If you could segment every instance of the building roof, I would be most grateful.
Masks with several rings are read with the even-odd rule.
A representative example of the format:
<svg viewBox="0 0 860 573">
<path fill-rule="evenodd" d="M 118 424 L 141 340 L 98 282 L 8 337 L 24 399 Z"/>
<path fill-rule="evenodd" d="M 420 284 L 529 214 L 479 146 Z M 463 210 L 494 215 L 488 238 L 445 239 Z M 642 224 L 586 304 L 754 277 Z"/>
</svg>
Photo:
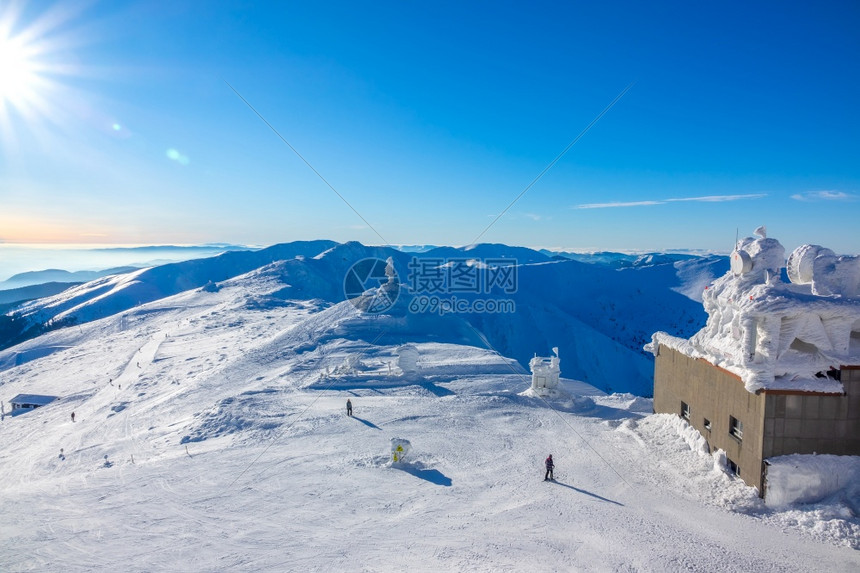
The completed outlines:
<svg viewBox="0 0 860 573">
<path fill-rule="evenodd" d="M 785 267 L 785 249 L 777 240 L 765 237 L 762 230 L 760 237 L 741 239 L 732 255 L 732 269 L 707 287 L 702 298 L 708 317 L 706 326 L 687 341 L 659 332 L 646 348 L 656 353 L 658 344 L 667 345 L 691 357 L 702 358 L 739 376 L 749 391 L 772 390 L 834 393 L 844 391 L 841 382 L 825 374 L 843 366 L 860 364 L 860 256 L 836 256 L 831 250 L 808 244 L 797 248 L 788 259 L 787 272 L 790 282 L 783 282 L 781 270 Z"/>
<path fill-rule="evenodd" d="M 30 394 L 19 394 L 10 400 L 10 403 L 23 404 L 29 404 L 41 406 L 45 405 L 57 399 L 57 396 Z"/>
</svg>

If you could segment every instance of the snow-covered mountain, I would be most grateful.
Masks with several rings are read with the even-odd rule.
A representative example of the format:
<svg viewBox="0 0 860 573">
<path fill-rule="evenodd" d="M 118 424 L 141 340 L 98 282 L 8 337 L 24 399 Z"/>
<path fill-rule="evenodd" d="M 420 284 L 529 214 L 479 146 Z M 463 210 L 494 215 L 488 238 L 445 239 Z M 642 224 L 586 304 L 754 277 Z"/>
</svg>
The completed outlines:
<svg viewBox="0 0 860 573">
<path fill-rule="evenodd" d="M 516 313 L 474 313 L 418 317 L 407 311 L 411 294 L 403 287 L 399 306 L 390 312 L 400 312 L 404 323 L 419 324 L 418 330 L 439 332 L 438 338 L 460 343 L 464 333 L 476 329 L 497 352 L 516 358 L 524 367 L 534 353 L 546 354 L 556 345 L 567 359 L 565 373 L 606 390 L 625 391 L 647 396 L 651 393 L 653 358 L 641 349 L 654 331 L 667 330 L 687 337 L 704 325 L 705 315 L 695 297 L 721 269 L 722 258 L 681 258 L 655 259 L 620 268 L 555 259 L 528 248 L 483 244 L 463 248 L 439 247 L 420 253 L 405 253 L 394 248 L 364 246 L 358 243 L 337 244 L 328 240 L 282 244 L 257 251 L 229 252 L 216 257 L 175 263 L 97 279 L 50 297 L 25 304 L 4 320 L 6 345 L 54 328 L 76 325 L 122 313 L 137 306 L 195 288 L 216 285 L 254 270 L 282 283 L 275 298 L 336 303 L 344 300 L 343 281 L 350 267 L 364 258 L 392 259 L 403 286 L 408 288 L 412 260 L 445 261 L 460 259 L 511 261 L 517 263 L 517 291 L 505 296 L 516 303 Z M 458 299 L 471 302 L 482 297 L 480 293 L 456 293 Z"/>
<path fill-rule="evenodd" d="M 0 312 L 12 309 L 25 301 L 52 296 L 80 283 L 46 282 L 28 286 L 6 290 L 0 290 Z"/>
<path fill-rule="evenodd" d="M 39 271 L 30 271 L 16 274 L 4 281 L 0 282 L 0 294 L 10 290 L 50 283 L 80 283 L 90 281 L 105 276 L 124 273 L 137 270 L 137 267 L 126 266 L 106 269 L 99 271 L 79 271 L 71 272 L 59 269 L 50 269 Z"/>
<path fill-rule="evenodd" d="M 521 267 L 519 322 L 471 323 L 473 316 L 393 313 L 364 314 L 342 298 L 342 281 L 332 280 L 359 256 L 388 256 L 391 250 L 353 244 L 279 247 L 297 256 L 271 260 L 227 279 L 217 270 L 245 268 L 240 259 L 199 262 L 192 282 L 203 286 L 164 294 L 190 282 L 186 273 L 160 267 L 140 273 L 140 284 L 117 277 L 96 295 L 28 305 L 28 312 L 82 317 L 77 326 L 55 329 L 0 352 L 0 401 L 6 404 L 17 394 L 50 394 L 58 399 L 40 408 L 0 421 L 0 531 L 4 539 L 0 570 L 226 571 L 231 570 L 304 571 L 692 570 L 847 571 L 859 568 L 860 521 L 851 505 L 857 491 L 844 489 L 809 506 L 767 507 L 752 490 L 722 470 L 678 417 L 651 414 L 651 401 L 631 394 L 611 394 L 566 377 L 561 392 L 545 401 L 528 394 L 529 377 L 518 361 L 486 348 L 487 327 L 510 324 L 511 346 L 528 341 L 521 329 L 556 317 L 563 290 L 590 289 L 569 312 L 584 312 L 574 333 L 585 340 L 596 335 L 601 318 L 634 306 L 625 300 L 603 310 L 601 293 L 616 274 L 585 276 L 579 262 L 538 263 Z M 405 375 L 398 364 L 398 348 L 408 342 L 419 352 L 416 372 Z M 409 439 L 413 449 L 402 463 L 391 464 L 390 439 Z M 551 452 L 556 460 L 556 482 L 544 483 L 542 461 Z M 562 373 L 575 367 L 575 355 L 562 352 Z M 682 299 L 669 287 L 642 291 L 643 299 L 665 291 Z M 125 291 L 156 297 L 138 305 Z M 639 270 L 629 280 L 658 284 Z M 347 397 L 354 403 L 354 418 L 344 415 Z M 605 348 L 623 348 L 606 335 Z"/>
</svg>

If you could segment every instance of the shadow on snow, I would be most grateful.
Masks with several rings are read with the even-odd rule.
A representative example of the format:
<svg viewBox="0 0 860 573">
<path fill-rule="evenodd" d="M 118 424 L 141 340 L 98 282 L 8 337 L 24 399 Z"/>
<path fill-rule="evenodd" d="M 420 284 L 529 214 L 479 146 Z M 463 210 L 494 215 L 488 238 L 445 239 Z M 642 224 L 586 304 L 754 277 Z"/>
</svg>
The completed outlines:
<svg viewBox="0 0 860 573">
<path fill-rule="evenodd" d="M 624 507 L 624 504 L 603 497 L 588 491 L 573 486 L 555 480 L 551 481 L 557 485 L 568 488 L 595 498 L 599 500 L 611 503 L 619 506 Z"/>
<path fill-rule="evenodd" d="M 358 421 L 371 428 L 376 429 L 381 431 L 381 428 L 369 421 L 353 415 L 352 418 Z"/>
<path fill-rule="evenodd" d="M 448 487 L 452 486 L 452 480 L 437 470 L 433 469 L 424 469 L 418 465 L 402 464 L 392 464 L 391 467 L 398 470 L 403 471 L 424 480 L 437 485 Z"/>
</svg>

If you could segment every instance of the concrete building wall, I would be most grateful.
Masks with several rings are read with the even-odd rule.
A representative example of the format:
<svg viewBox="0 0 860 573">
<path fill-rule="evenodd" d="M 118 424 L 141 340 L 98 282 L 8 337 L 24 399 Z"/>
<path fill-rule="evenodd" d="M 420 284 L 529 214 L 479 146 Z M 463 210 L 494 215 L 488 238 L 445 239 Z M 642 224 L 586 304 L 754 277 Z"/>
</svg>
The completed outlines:
<svg viewBox="0 0 860 573">
<path fill-rule="evenodd" d="M 681 401 L 689 405 L 689 423 L 705 437 L 710 447 L 724 450 L 728 458 L 740 468 L 740 477 L 748 484 L 756 487 L 762 492 L 762 447 L 765 405 L 764 396 L 748 392 L 739 377 L 715 366 L 704 360 L 691 358 L 671 348 L 661 345 L 655 362 L 654 406 L 655 412 L 681 414 Z M 743 423 L 743 434 L 741 440 L 730 434 L 730 416 Z M 705 420 L 710 421 L 710 430 L 706 427 Z"/>
<path fill-rule="evenodd" d="M 860 368 L 852 366 L 842 368 L 841 376 L 846 395 L 812 395 L 808 393 L 767 391 L 764 429 L 763 458 L 795 453 L 806 454 L 814 453 L 844 455 L 860 455 Z"/>
</svg>

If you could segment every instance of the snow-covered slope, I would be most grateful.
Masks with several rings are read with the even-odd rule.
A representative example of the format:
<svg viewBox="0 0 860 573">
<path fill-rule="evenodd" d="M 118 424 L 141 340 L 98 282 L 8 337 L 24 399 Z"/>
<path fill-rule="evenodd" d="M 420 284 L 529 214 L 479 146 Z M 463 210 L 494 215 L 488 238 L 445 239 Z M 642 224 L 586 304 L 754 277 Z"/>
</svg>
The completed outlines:
<svg viewBox="0 0 860 573">
<path fill-rule="evenodd" d="M 859 568 L 860 522 L 837 497 L 808 510 L 796 505 L 777 510 L 766 507 L 752 490 L 714 466 L 712 458 L 692 449 L 682 423 L 670 416 L 649 416 L 651 401 L 628 394 L 608 395 L 586 384 L 565 378 L 563 395 L 548 402 L 522 394 L 530 382 L 517 363 L 482 347 L 480 337 L 458 317 L 363 316 L 351 304 L 288 296 L 324 277 L 330 254 L 304 266 L 299 260 L 276 262 L 219 283 L 218 288 L 185 291 L 111 316 L 52 331 L 0 353 L 0 400 L 21 392 L 58 395 L 57 402 L 0 422 L 0 570 L 226 571 L 231 570 L 306 571 L 692 570 L 847 571 Z M 402 342 L 412 342 L 420 351 L 418 374 L 401 377 L 395 351 Z M 389 439 L 409 439 L 413 451 L 403 464 L 390 464 Z M 556 460 L 556 482 L 542 483 L 542 460 L 550 452 Z M 344 403 L 350 397 L 355 417 L 345 417 Z"/>
<path fill-rule="evenodd" d="M 77 324 L 116 314 L 140 304 L 156 300 L 213 282 L 226 280 L 278 260 L 292 259 L 298 256 L 313 256 L 332 247 L 335 243 L 328 241 L 309 241 L 278 245 L 258 251 L 245 251 L 227 252 L 215 257 L 173 263 L 100 278 L 54 296 L 23 305 L 16 314 L 35 323 L 66 322 Z"/>
<path fill-rule="evenodd" d="M 502 245 L 482 244 L 464 248 L 439 247 L 424 253 L 406 253 L 386 247 L 370 247 L 355 243 L 337 244 L 326 240 L 278 245 L 255 252 L 230 252 L 217 257 L 176 263 L 98 279 L 51 297 L 28 303 L 14 313 L 17 322 L 5 329 L 13 334 L 5 340 L 112 316 L 143 304 L 206 285 L 212 288 L 245 272 L 259 272 L 282 284 L 269 300 L 296 299 L 334 304 L 344 300 L 343 281 L 351 265 L 367 257 L 393 260 L 403 286 L 398 307 L 392 311 L 421 332 L 437 332 L 450 343 L 482 335 L 498 352 L 516 358 L 524 367 L 535 352 L 544 354 L 557 345 L 566 358 L 563 372 L 606 390 L 651 395 L 653 357 L 641 350 L 651 333 L 661 329 L 689 336 L 704 324 L 705 316 L 700 304 L 690 299 L 699 287 L 711 278 L 719 259 L 662 259 L 618 269 L 566 260 L 552 261 L 538 251 Z M 508 297 L 516 303 L 515 313 L 409 317 L 411 262 L 414 257 L 440 262 L 453 259 L 504 260 L 518 262 L 517 291 Z M 473 301 L 482 294 L 456 293 L 459 299 Z"/>
</svg>

